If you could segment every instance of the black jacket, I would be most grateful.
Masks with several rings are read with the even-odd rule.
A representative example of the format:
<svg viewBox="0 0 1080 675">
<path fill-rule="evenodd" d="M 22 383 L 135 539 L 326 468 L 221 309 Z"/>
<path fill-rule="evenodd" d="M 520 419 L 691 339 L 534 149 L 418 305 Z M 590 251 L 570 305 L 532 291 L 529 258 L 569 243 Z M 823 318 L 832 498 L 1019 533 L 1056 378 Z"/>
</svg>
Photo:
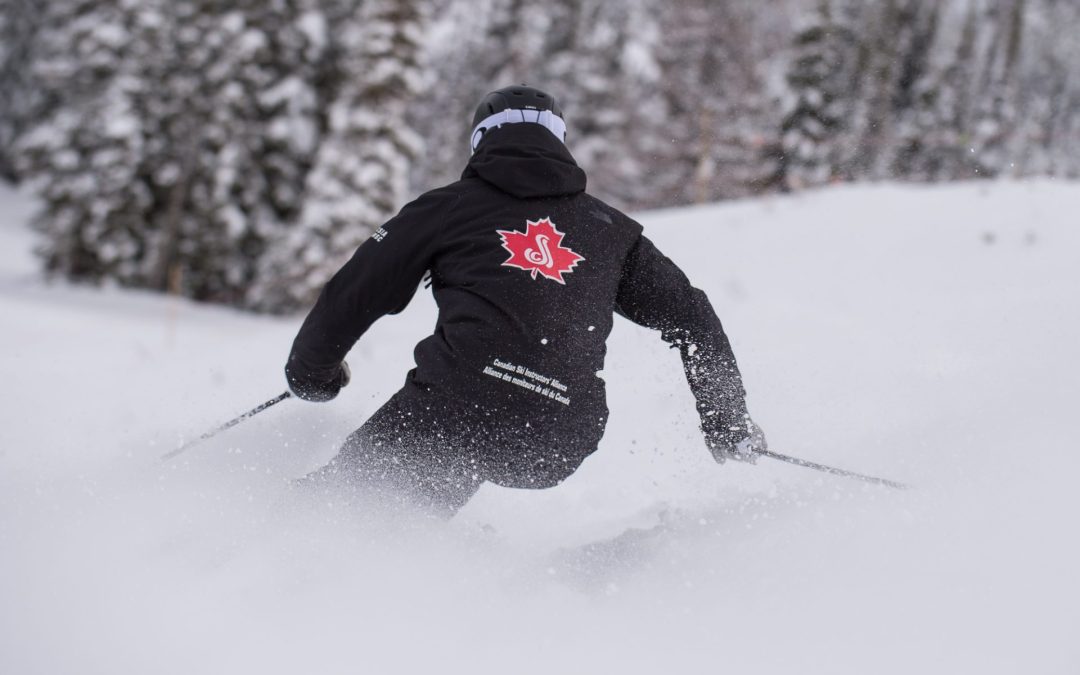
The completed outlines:
<svg viewBox="0 0 1080 675">
<path fill-rule="evenodd" d="M 662 338 L 679 349 L 706 433 L 740 439 L 745 408 L 743 386 L 728 340 L 704 292 L 692 287 L 682 272 L 644 236 L 640 224 L 585 192 L 586 177 L 563 144 L 542 126 L 519 122 L 494 130 L 473 155 L 460 181 L 422 195 L 377 231 L 328 283 L 295 339 L 286 370 L 292 388 L 333 397 L 339 364 L 357 340 L 379 317 L 404 310 L 428 270 L 439 314 L 434 333 L 415 347 L 416 368 L 408 374 L 406 387 L 469 402 L 477 406 L 514 412 L 511 418 L 550 428 L 555 419 L 564 452 L 590 453 L 599 441 L 607 415 L 604 382 L 600 377 L 614 313 L 661 332 Z"/>
</svg>

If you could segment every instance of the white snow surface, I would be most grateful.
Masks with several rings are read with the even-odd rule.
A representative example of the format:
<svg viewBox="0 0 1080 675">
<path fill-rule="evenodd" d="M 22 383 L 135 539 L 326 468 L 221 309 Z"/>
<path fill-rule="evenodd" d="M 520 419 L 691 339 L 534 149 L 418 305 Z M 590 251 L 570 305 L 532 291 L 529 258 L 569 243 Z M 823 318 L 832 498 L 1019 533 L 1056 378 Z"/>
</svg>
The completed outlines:
<svg viewBox="0 0 1080 675">
<path fill-rule="evenodd" d="M 411 346 L 431 331 L 436 308 L 424 291 L 403 315 L 382 319 L 349 355 L 355 382 L 332 404 L 287 401 L 164 464 L 160 454 L 284 390 L 282 363 L 301 318 L 261 318 L 144 293 L 46 283 L 36 272 L 25 222 L 31 203 L 7 189 L 0 196 L 0 316 L 3 423 L 0 427 L 0 673 L 104 673 L 1080 673 L 1080 498 L 1076 408 L 1080 400 L 1080 185 L 1040 181 L 933 187 L 857 186 L 733 204 L 639 214 L 648 235 L 709 294 L 728 331 L 744 373 L 752 411 L 774 450 L 912 483 L 909 492 L 874 487 L 763 459 L 755 466 L 714 464 L 703 445 L 677 355 L 653 333 L 619 319 L 608 346 L 610 425 L 598 452 L 566 484 L 543 492 L 486 487 L 447 524 L 295 496 L 286 483 L 329 460 L 340 441 L 398 388 L 412 363 Z M 663 523 L 649 533 L 586 549 L 582 545 Z"/>
</svg>

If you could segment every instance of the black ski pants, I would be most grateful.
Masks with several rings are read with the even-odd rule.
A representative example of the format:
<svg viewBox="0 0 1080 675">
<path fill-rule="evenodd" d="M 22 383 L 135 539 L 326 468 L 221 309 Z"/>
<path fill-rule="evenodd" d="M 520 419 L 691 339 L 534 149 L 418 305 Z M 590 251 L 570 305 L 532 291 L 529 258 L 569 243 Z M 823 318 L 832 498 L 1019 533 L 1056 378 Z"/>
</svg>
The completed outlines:
<svg viewBox="0 0 1080 675">
<path fill-rule="evenodd" d="M 580 443 L 567 442 L 567 420 L 556 415 L 542 415 L 542 422 L 511 410 L 484 406 L 424 391 L 410 384 L 398 392 L 347 439 L 338 455 L 327 466 L 308 476 L 312 481 L 340 483 L 384 501 L 399 501 L 449 518 L 465 504 L 486 480 L 507 487 L 539 489 L 555 486 L 575 471 L 583 459 L 595 449 L 599 433 L 579 450 Z"/>
</svg>

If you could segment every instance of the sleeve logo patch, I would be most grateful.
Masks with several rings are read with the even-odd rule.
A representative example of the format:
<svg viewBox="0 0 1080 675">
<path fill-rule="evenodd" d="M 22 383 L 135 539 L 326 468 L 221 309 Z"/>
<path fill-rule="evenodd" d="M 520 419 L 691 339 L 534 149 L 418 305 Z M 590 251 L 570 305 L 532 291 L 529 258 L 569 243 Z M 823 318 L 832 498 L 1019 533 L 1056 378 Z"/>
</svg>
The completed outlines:
<svg viewBox="0 0 1080 675">
<path fill-rule="evenodd" d="M 497 230 L 502 239 L 502 246 L 511 256 L 501 265 L 529 272 L 535 281 L 538 275 L 565 285 L 564 274 L 571 273 L 578 263 L 586 260 L 583 256 L 560 244 L 566 234 L 558 230 L 548 217 L 536 221 L 526 220 L 526 232 Z"/>
</svg>

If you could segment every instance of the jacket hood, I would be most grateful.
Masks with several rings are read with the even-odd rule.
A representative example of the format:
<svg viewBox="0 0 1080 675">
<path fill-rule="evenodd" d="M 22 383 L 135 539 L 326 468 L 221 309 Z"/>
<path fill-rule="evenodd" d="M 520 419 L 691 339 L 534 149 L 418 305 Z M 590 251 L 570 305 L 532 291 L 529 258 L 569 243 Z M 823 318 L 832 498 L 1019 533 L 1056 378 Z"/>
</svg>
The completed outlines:
<svg viewBox="0 0 1080 675">
<path fill-rule="evenodd" d="M 563 143 L 544 127 L 537 124 L 521 123 L 505 125 L 490 131 L 471 158 L 461 178 L 478 177 L 510 195 L 520 198 L 534 198 L 576 194 L 585 191 L 587 177 Z"/>
</svg>

